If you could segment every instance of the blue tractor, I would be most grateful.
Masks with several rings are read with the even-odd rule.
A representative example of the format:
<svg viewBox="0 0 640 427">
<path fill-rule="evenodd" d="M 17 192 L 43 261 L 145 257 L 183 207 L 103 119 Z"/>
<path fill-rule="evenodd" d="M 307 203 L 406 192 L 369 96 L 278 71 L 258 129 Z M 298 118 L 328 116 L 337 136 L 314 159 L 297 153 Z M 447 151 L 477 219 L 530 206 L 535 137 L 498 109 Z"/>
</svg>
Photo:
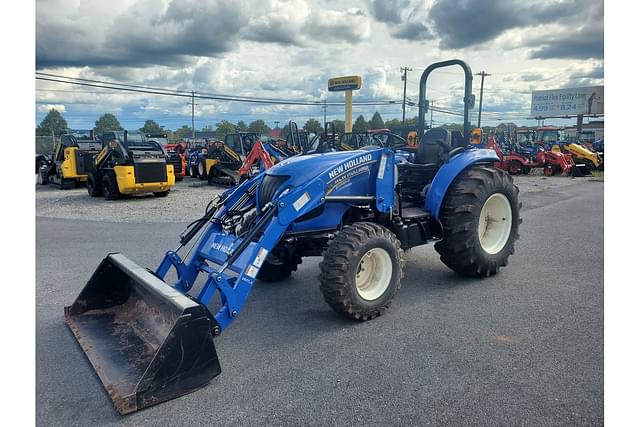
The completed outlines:
<svg viewBox="0 0 640 427">
<path fill-rule="evenodd" d="M 348 151 L 333 151 L 329 143 L 319 143 L 315 152 L 291 157 L 212 199 L 203 216 L 191 224 L 183 233 L 176 248 L 167 252 L 155 271 L 142 268 L 118 252 L 106 256 L 73 304 L 65 308 L 65 319 L 98 374 L 118 410 L 124 414 L 188 393 L 210 382 L 221 370 L 214 344 L 215 337 L 227 329 L 240 314 L 257 279 L 271 281 L 287 278 L 295 271 L 305 256 L 320 256 L 320 290 L 328 305 L 341 315 L 359 321 L 371 320 L 386 311 L 402 283 L 405 250 L 432 242 L 442 261 L 455 272 L 477 278 L 495 275 L 513 253 L 520 222 L 518 191 L 510 176 L 492 165 L 499 160 L 493 150 L 467 147 L 470 131 L 468 116 L 474 98 L 471 92 L 472 72 L 464 61 L 450 60 L 429 65 L 420 79 L 419 145 L 413 154 L 388 145 Z M 465 71 L 464 133 L 437 128 L 424 132 L 427 77 L 437 68 L 458 65 Z"/>
</svg>

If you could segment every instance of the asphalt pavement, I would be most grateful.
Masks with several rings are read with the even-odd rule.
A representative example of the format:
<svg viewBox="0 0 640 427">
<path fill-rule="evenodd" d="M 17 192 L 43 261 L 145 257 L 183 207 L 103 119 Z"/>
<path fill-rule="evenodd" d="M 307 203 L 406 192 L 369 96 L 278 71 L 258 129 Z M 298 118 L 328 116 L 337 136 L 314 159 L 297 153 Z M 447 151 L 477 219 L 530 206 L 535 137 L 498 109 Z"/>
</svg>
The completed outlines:
<svg viewBox="0 0 640 427">
<path fill-rule="evenodd" d="M 63 306 L 72 302 L 106 253 L 120 251 L 141 265 L 154 268 L 166 250 L 174 247 L 184 223 L 118 223 L 37 217 L 37 385 L 37 424 L 50 426 L 125 425 L 494 425 L 603 425 L 603 183 L 583 179 L 553 190 L 520 193 L 523 204 L 521 237 L 507 267 L 494 277 L 481 280 L 459 277 L 440 262 L 431 245 L 407 252 L 406 277 L 388 312 L 373 321 L 358 323 L 340 318 L 324 301 L 318 288 L 319 258 L 307 258 L 290 280 L 278 283 L 257 283 L 240 318 L 215 341 L 223 372 L 206 387 L 188 395 L 124 417 L 118 415 L 95 373 L 63 321 Z"/>
</svg>

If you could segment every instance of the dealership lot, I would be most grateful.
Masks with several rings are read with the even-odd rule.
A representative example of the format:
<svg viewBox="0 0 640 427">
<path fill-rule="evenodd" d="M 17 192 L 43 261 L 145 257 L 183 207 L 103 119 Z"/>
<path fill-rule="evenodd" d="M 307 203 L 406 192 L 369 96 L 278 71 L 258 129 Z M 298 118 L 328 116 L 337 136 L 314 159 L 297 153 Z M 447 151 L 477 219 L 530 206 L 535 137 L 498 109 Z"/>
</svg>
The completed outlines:
<svg viewBox="0 0 640 427">
<path fill-rule="evenodd" d="M 459 277 L 441 263 L 431 245 L 408 251 L 404 283 L 387 314 L 366 324 L 343 320 L 325 304 L 318 289 L 319 258 L 307 258 L 290 280 L 278 283 L 257 283 L 244 313 L 216 342 L 224 373 L 199 391 L 126 417 L 118 416 L 91 367 L 63 321 L 63 306 L 70 304 L 103 257 L 110 252 L 121 251 L 141 265 L 154 268 L 166 250 L 175 247 L 178 233 L 197 216 L 217 189 L 185 180 L 165 199 L 147 197 L 109 202 L 90 198 L 83 189 L 65 191 L 40 187 L 36 193 L 37 229 L 37 421 L 39 425 L 141 424 L 168 425 L 238 424 L 317 425 L 386 424 L 505 424 L 514 425 L 603 424 L 603 182 L 597 178 L 576 178 L 516 176 L 523 204 L 521 235 L 508 267 L 490 279 L 476 280 Z"/>
</svg>

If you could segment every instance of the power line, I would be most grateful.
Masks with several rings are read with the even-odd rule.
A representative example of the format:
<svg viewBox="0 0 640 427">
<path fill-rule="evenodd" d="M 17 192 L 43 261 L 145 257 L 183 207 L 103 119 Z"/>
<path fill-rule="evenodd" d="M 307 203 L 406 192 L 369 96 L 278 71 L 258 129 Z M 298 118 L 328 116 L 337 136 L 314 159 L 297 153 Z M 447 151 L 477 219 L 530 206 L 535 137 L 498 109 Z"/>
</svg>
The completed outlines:
<svg viewBox="0 0 640 427">
<path fill-rule="evenodd" d="M 82 79 L 64 76 L 54 75 L 47 73 L 36 73 L 36 79 L 46 81 L 67 84 L 128 92 L 157 95 L 185 97 L 192 98 L 191 92 L 169 89 L 104 81 L 100 80 Z M 323 100 L 300 100 L 275 98 L 253 97 L 234 95 L 212 94 L 204 92 L 197 92 L 193 97 L 201 99 L 217 100 L 222 101 L 255 103 L 262 104 L 299 105 L 308 105 L 317 106 L 322 104 L 341 106 L 343 102 L 326 102 Z M 353 104 L 366 105 L 382 105 L 399 103 L 399 100 L 356 100 Z"/>
</svg>

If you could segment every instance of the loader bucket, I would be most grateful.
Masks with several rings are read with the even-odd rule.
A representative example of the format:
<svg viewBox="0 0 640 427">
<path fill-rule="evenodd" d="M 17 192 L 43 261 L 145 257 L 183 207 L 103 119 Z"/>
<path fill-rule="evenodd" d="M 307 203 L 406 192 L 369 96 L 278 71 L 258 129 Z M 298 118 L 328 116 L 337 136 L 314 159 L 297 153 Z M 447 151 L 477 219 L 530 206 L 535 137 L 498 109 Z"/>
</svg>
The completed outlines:
<svg viewBox="0 0 640 427">
<path fill-rule="evenodd" d="M 212 330 L 214 322 L 207 308 L 179 292 L 151 273 L 120 254 L 109 254 L 102 262 L 73 304 L 65 308 L 65 320 L 88 358 L 119 412 L 125 414 L 189 393 L 206 384 L 221 372 L 213 340 Z"/>
</svg>

